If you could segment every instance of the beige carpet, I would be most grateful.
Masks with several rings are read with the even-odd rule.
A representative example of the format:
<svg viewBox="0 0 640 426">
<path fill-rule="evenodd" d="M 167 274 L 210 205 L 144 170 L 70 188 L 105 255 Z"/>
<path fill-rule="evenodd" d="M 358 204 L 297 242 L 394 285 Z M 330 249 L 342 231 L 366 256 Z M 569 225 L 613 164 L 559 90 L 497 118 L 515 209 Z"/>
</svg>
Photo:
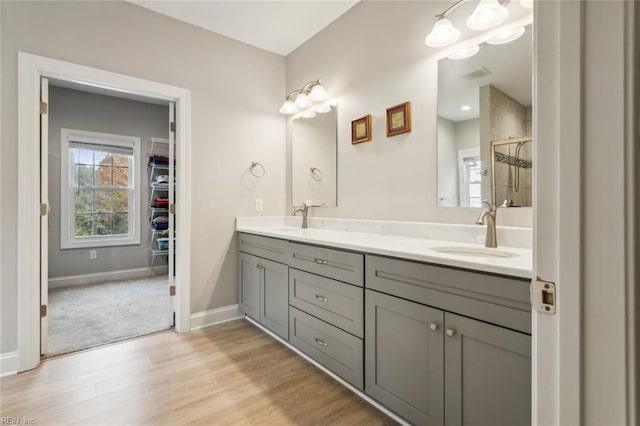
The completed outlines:
<svg viewBox="0 0 640 426">
<path fill-rule="evenodd" d="M 48 311 L 48 345 L 46 353 L 47 357 L 84 349 L 168 329 L 170 325 L 169 320 L 169 303 L 167 275 L 157 277 L 54 289 L 50 289 Z"/>
</svg>

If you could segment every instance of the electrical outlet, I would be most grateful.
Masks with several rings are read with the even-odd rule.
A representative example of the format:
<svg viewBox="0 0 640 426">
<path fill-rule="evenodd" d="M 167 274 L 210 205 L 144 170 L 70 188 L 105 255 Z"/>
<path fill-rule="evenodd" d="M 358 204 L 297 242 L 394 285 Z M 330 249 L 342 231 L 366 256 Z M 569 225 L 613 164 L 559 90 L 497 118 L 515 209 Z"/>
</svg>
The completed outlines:
<svg viewBox="0 0 640 426">
<path fill-rule="evenodd" d="M 92 260 L 96 260 L 97 258 L 97 251 L 95 250 L 90 250 L 89 253 L 89 259 Z"/>
<path fill-rule="evenodd" d="M 263 199 L 259 199 L 259 198 L 255 200 L 255 205 L 256 211 L 260 212 L 263 211 Z"/>
</svg>

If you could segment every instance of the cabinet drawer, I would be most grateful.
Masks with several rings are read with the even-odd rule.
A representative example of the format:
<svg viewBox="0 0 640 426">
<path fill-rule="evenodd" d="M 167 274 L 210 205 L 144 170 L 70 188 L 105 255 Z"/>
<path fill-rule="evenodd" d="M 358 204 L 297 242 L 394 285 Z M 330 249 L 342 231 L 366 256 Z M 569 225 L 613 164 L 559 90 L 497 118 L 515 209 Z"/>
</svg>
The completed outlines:
<svg viewBox="0 0 640 426">
<path fill-rule="evenodd" d="M 359 389 L 363 390 L 363 341 L 352 335 L 299 310 L 294 307 L 290 307 L 290 343 Z"/>
<path fill-rule="evenodd" d="M 281 263 L 287 263 L 288 255 L 288 242 L 284 240 L 242 233 L 238 233 L 238 247 L 239 251 L 251 254 Z"/>
<path fill-rule="evenodd" d="M 363 288 L 359 287 L 291 268 L 289 275 L 289 303 L 294 306 L 348 332 L 362 338 L 364 326 L 363 322 Z"/>
<path fill-rule="evenodd" d="M 290 258 L 288 263 L 292 267 L 356 285 L 363 286 L 364 282 L 364 257 L 360 254 L 345 251 L 314 246 L 290 243 Z"/>
<path fill-rule="evenodd" d="M 467 271 L 396 259 L 367 255 L 366 282 L 367 288 L 449 311 L 531 334 L 531 325 L 530 285 L 529 281 L 488 274 Z"/>
</svg>

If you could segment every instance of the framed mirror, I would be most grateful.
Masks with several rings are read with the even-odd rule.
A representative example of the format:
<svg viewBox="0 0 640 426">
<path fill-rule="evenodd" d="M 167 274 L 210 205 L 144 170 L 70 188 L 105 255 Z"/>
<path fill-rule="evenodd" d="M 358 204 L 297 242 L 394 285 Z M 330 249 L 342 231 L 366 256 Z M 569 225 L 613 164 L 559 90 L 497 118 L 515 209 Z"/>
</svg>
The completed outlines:
<svg viewBox="0 0 640 426">
<path fill-rule="evenodd" d="M 519 38 L 504 44 L 481 43 L 475 55 L 461 59 L 442 58 L 438 62 L 437 151 L 438 160 L 437 183 L 438 207 L 482 207 L 482 199 L 488 199 L 500 206 L 507 200 L 510 206 L 531 206 L 531 196 L 530 179 L 528 191 L 519 192 L 525 180 L 518 181 L 518 191 L 515 191 L 515 171 L 506 168 L 493 175 L 493 142 L 524 138 L 531 135 L 532 123 L 532 25 L 528 24 Z M 531 163 L 531 137 L 528 142 L 521 145 L 518 154 L 528 156 L 523 161 Z M 496 143 L 496 152 L 502 155 L 502 151 L 511 149 L 504 155 L 513 156 L 516 145 Z M 499 190 L 493 184 L 493 177 L 499 179 Z M 527 178 L 530 168 L 519 177 Z M 521 162 L 514 160 L 511 169 Z M 500 165 L 507 165 L 499 161 Z"/>
<path fill-rule="evenodd" d="M 316 113 L 312 118 L 294 118 L 292 122 L 292 202 L 294 206 L 300 206 L 304 203 L 311 205 L 322 205 L 332 207 L 337 205 L 337 107 L 332 105 L 330 111 L 323 113 Z"/>
</svg>

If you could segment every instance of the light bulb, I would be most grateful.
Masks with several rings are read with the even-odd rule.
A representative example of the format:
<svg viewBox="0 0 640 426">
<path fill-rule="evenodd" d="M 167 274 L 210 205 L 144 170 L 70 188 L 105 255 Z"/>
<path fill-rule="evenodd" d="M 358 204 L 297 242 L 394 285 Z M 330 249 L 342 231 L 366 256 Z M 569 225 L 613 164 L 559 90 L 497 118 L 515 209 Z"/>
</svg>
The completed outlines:
<svg viewBox="0 0 640 426">
<path fill-rule="evenodd" d="M 430 34 L 425 39 L 425 44 L 431 47 L 443 47 L 451 44 L 458 40 L 461 34 L 460 30 L 454 27 L 450 20 L 443 18 L 439 18 L 436 22 Z"/>
<path fill-rule="evenodd" d="M 310 107 L 312 103 L 308 98 L 306 94 L 302 93 L 301 93 L 299 94 L 298 94 L 295 101 L 295 105 L 298 109 L 302 109 Z"/>
<path fill-rule="evenodd" d="M 472 15 L 470 15 L 466 22 L 468 28 L 475 30 L 484 30 L 492 28 L 503 22 L 508 18 L 509 12 L 505 7 L 499 4 L 498 0 L 480 0 Z"/>
<path fill-rule="evenodd" d="M 467 111 L 471 110 L 471 106 L 467 105 L 463 105 L 461 108 L 462 111 Z"/>
<path fill-rule="evenodd" d="M 321 84 L 317 84 L 315 85 L 314 85 L 310 92 L 308 96 L 308 99 L 314 102 L 322 102 L 327 100 L 328 99 L 328 95 L 325 90 L 323 86 Z"/>
<path fill-rule="evenodd" d="M 456 49 L 448 55 L 448 58 L 454 60 L 460 60 L 468 58 L 474 56 L 480 49 L 479 45 L 471 45 L 473 46 L 468 46 Z"/>
<path fill-rule="evenodd" d="M 295 113 L 299 110 L 298 109 L 294 103 L 290 100 L 286 100 L 283 104 L 279 111 L 284 114 L 291 114 Z"/>
<path fill-rule="evenodd" d="M 316 114 L 313 110 L 308 110 L 301 114 L 301 117 L 304 118 L 313 118 L 317 115 Z"/>
<path fill-rule="evenodd" d="M 517 39 L 521 37 L 525 32 L 525 27 L 516 27 L 518 28 L 506 30 L 499 33 L 495 36 L 487 40 L 486 42 L 491 45 L 499 45 L 508 43 Z"/>
</svg>

